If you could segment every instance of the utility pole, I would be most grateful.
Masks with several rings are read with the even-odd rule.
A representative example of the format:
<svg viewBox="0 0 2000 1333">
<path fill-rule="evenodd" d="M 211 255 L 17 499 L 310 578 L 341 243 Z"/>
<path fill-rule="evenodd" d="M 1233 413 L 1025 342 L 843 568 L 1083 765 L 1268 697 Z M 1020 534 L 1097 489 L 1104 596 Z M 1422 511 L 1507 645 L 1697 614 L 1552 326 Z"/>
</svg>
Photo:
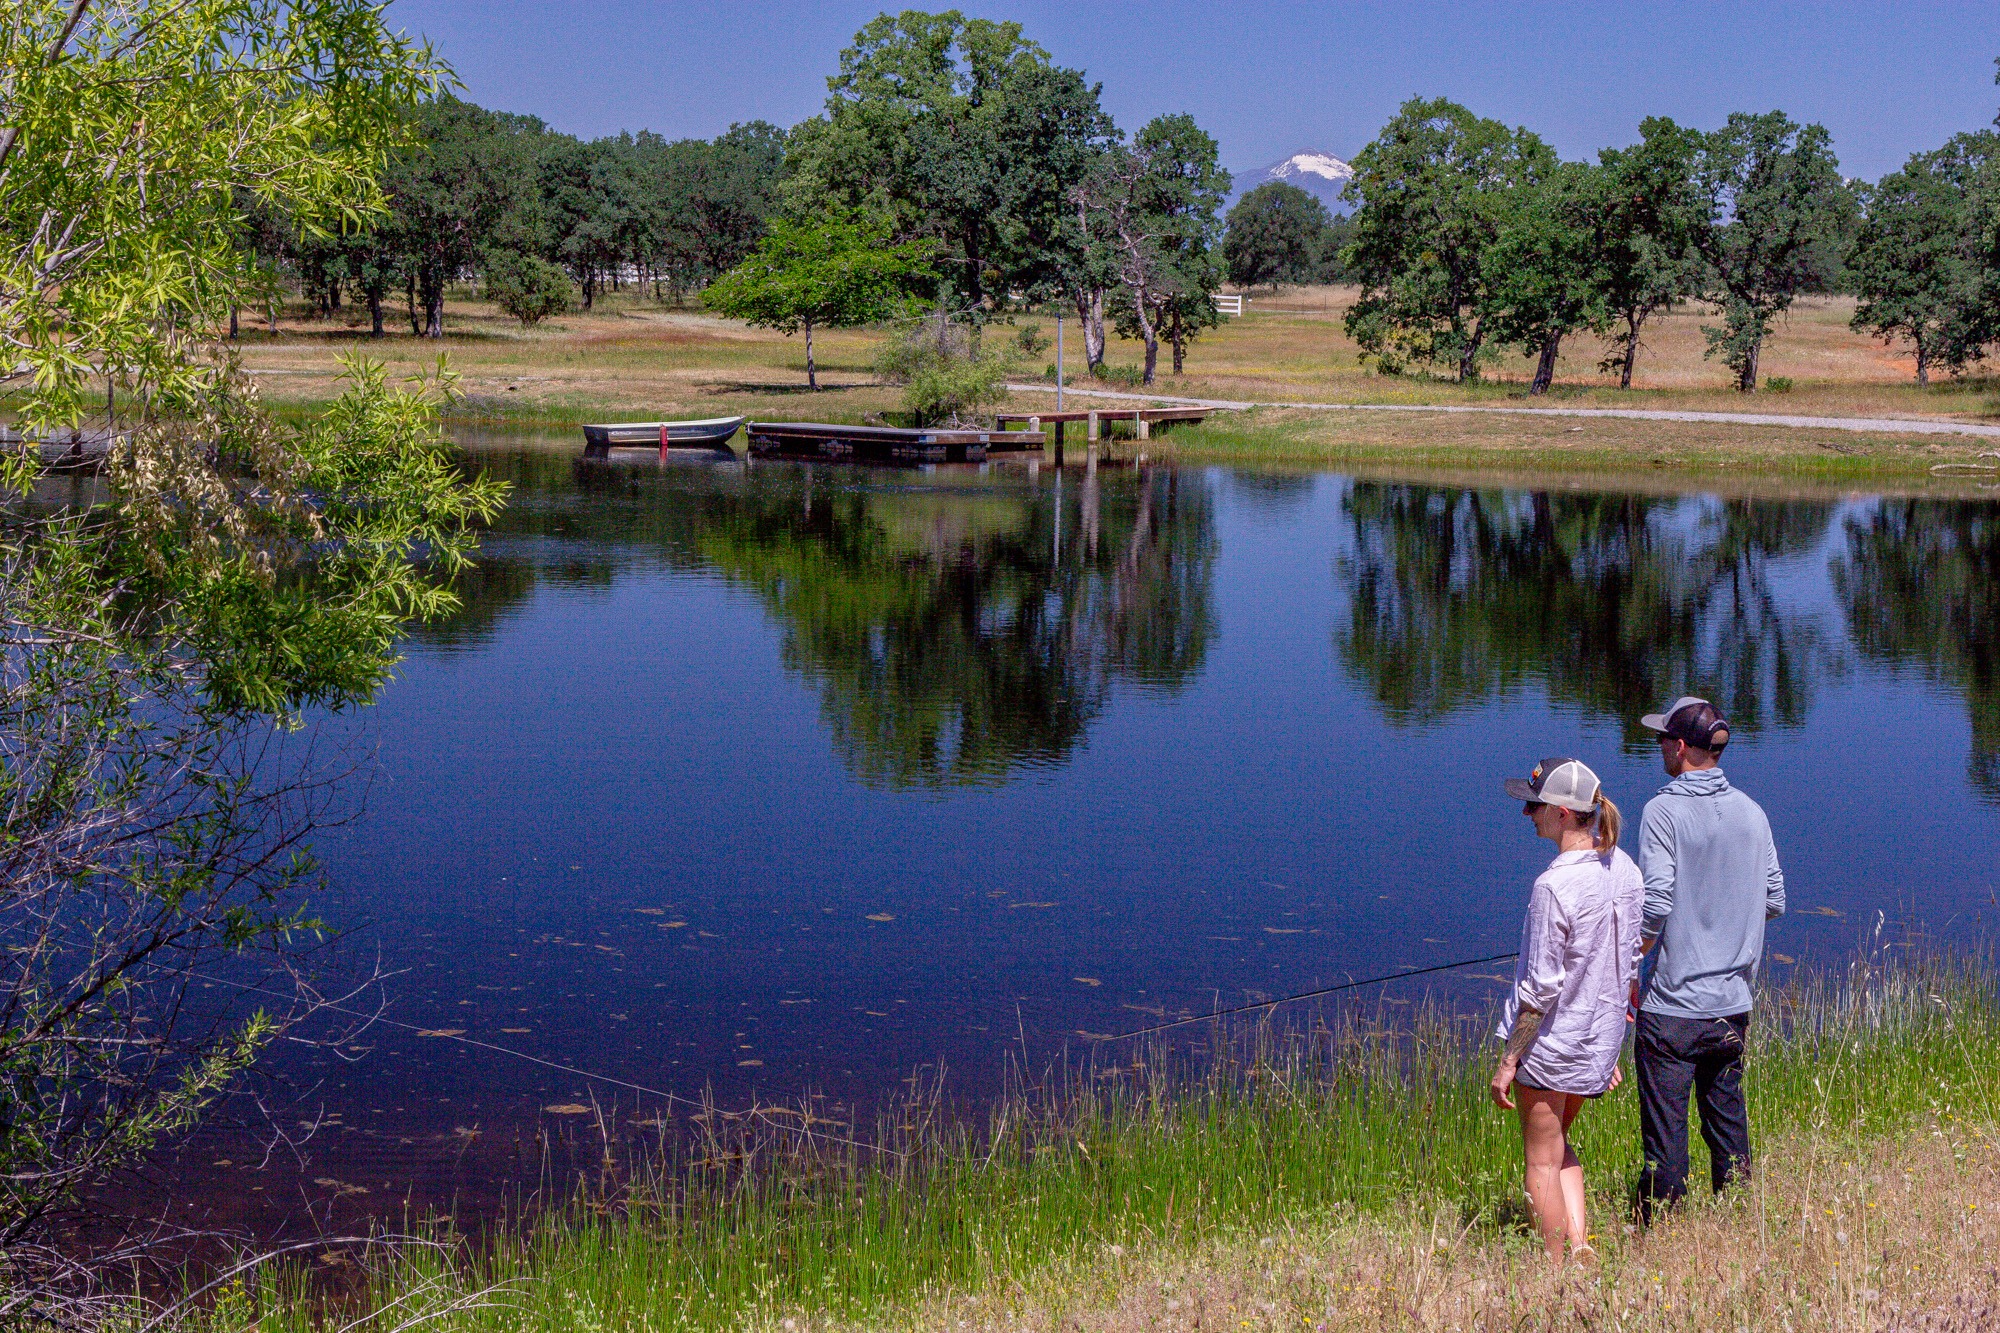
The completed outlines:
<svg viewBox="0 0 2000 1333">
<path fill-rule="evenodd" d="M 1059 309 L 1056 316 L 1057 332 L 1056 389 L 1056 410 L 1060 413 L 1063 409 L 1064 364 L 1063 359 L 1063 316 Z"/>
</svg>

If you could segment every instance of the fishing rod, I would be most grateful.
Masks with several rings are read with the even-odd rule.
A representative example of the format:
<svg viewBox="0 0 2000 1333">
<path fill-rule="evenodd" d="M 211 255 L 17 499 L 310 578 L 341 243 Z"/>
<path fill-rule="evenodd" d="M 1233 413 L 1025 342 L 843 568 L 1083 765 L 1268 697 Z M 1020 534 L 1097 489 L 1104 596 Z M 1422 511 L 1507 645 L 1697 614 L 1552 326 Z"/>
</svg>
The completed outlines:
<svg viewBox="0 0 2000 1333">
<path fill-rule="evenodd" d="M 1259 1010 L 1269 1010 L 1281 1005 L 1357 988 L 1475 965 L 1513 959 L 1519 956 L 1518 951 L 1505 953 L 1369 978 L 1311 990 L 1268 1001 L 1246 1004 L 1156 1025 L 1121 1034 L 1094 1039 L 1109 1042 L 1121 1041 L 1196 1023 L 1207 1022 L 1237 1014 Z"/>
</svg>

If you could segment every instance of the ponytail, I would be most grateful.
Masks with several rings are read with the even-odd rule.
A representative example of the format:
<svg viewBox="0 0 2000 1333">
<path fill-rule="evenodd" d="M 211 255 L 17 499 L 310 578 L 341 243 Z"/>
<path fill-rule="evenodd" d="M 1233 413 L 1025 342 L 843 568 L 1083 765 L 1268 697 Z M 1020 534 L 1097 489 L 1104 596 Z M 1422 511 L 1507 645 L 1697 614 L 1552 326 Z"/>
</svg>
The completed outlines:
<svg viewBox="0 0 2000 1333">
<path fill-rule="evenodd" d="M 1602 856 L 1608 856 L 1616 849 L 1622 829 L 1622 817 L 1617 807 L 1600 789 L 1595 796 L 1597 829 L 1594 849 Z"/>
</svg>

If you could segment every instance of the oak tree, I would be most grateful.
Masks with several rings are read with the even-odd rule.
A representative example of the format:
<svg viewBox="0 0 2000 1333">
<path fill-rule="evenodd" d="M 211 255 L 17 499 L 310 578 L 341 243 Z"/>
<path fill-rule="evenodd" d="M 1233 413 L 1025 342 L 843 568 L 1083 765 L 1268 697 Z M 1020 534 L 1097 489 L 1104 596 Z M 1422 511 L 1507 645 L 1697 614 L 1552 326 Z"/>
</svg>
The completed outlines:
<svg viewBox="0 0 2000 1333">
<path fill-rule="evenodd" d="M 1823 288 L 1833 281 L 1838 239 L 1856 212 L 1854 197 L 1840 176 L 1829 133 L 1819 124 L 1800 125 L 1779 111 L 1760 114 L 1733 113 L 1723 128 L 1706 135 L 1694 178 L 1706 211 L 1696 244 L 1707 266 L 1709 295 L 1722 308 L 1723 324 L 1704 327 L 1710 356 L 1718 356 L 1735 372 L 1739 391 L 1750 392 L 1757 388 L 1759 353 L 1773 323 L 1801 292 Z"/>
<path fill-rule="evenodd" d="M 1304 190 L 1281 181 L 1271 181 L 1246 193 L 1227 213 L 1224 249 L 1229 280 L 1241 287 L 1307 282 L 1316 278 L 1330 221 L 1325 205 Z"/>
<path fill-rule="evenodd" d="M 1989 131 L 1957 136 L 1940 150 L 1913 155 L 1903 168 L 1882 178 L 1868 194 L 1864 220 L 1847 261 L 1849 280 L 1859 301 L 1850 323 L 1887 341 L 1904 340 L 1914 354 L 1916 383 L 1927 386 L 1933 366 L 1942 364 L 1955 372 L 1983 354 L 1984 344 L 2000 335 L 2000 322 L 1987 296 L 1994 279 L 1983 252 L 1977 200 L 2000 171 L 2000 137 Z"/>
<path fill-rule="evenodd" d="M 1447 99 L 1411 99 L 1353 161 L 1354 172 L 1342 196 L 1356 203 L 1351 239 L 1340 257 L 1362 285 L 1361 297 L 1344 318 L 1348 333 L 1386 370 L 1410 363 L 1450 365 L 1460 381 L 1475 379 L 1488 330 L 1485 252 L 1497 235 L 1504 198 L 1511 188 L 1535 182 L 1553 168 L 1556 157 L 1535 134 L 1486 119 Z"/>
<path fill-rule="evenodd" d="M 930 265 L 935 246 L 923 241 L 892 244 L 886 219 L 829 218 L 813 221 L 774 219 L 758 248 L 740 264 L 707 286 L 703 302 L 718 313 L 789 334 L 803 330 L 809 388 L 818 389 L 812 337 L 816 328 L 858 326 L 882 321 L 909 310 L 915 291 L 937 279 Z"/>
</svg>

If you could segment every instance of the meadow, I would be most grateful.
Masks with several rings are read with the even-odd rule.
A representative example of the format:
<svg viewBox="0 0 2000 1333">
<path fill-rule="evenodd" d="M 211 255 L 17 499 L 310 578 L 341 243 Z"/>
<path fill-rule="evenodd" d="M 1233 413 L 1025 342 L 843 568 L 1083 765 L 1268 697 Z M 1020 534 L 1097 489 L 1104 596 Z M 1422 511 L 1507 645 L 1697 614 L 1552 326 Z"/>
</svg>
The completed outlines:
<svg viewBox="0 0 2000 1333">
<path fill-rule="evenodd" d="M 445 340 L 417 340 L 400 321 L 381 340 L 368 337 L 359 309 L 345 308 L 330 318 L 285 317 L 276 335 L 247 320 L 235 346 L 266 401 L 281 410 L 324 402 L 335 393 L 344 357 L 377 358 L 399 376 L 425 374 L 445 355 L 459 378 L 454 426 L 491 429 L 558 429 L 587 421 L 742 414 L 766 420 L 871 421 L 900 408 L 900 389 L 877 378 L 873 365 L 891 329 L 821 330 L 814 339 L 822 389 L 807 391 L 803 341 L 626 292 L 606 293 L 589 314 L 573 313 L 528 329 L 463 291 L 447 307 Z M 1154 391 L 1161 395 L 1260 401 L 1448 406 L 1626 408 L 2000 422 L 2000 387 L 1978 374 L 1917 388 L 1908 359 L 1846 327 L 1853 303 L 1845 297 L 1809 297 L 1798 304 L 1764 352 L 1768 374 L 1791 381 L 1789 392 L 1737 393 L 1722 368 L 1702 357 L 1704 310 L 1688 307 L 1655 319 L 1632 391 L 1598 371 L 1599 340 L 1573 338 L 1553 392 L 1533 401 L 1525 393 L 1529 362 L 1509 356 L 1468 386 L 1424 375 L 1382 376 L 1365 367 L 1340 322 L 1353 288 L 1303 288 L 1250 293 L 1247 311 L 1194 343 L 1183 376 L 1163 370 Z M 1854 485 L 1894 477 L 1931 489 L 1992 480 L 1991 440 L 1707 423 L 1588 419 L 1549 415 L 1321 411 L 1267 407 L 1250 413 L 1225 413 L 1159 438 L 1151 450 L 1190 460 L 1279 465 L 1618 474 L 1630 483 L 1664 476 L 1726 481 L 1732 475 Z M 1015 383 L 1052 383 L 1054 349 L 1019 350 L 1024 328 L 1053 344 L 1053 319 L 1026 315 L 989 329 L 988 338 L 1015 350 Z M 1113 338 L 1108 383 L 1088 378 L 1073 322 L 1065 336 L 1065 380 L 1074 387 L 1132 393 L 1141 347 Z M 1053 403 L 1049 391 L 1011 394 L 1006 410 L 1031 411 Z"/>
</svg>

